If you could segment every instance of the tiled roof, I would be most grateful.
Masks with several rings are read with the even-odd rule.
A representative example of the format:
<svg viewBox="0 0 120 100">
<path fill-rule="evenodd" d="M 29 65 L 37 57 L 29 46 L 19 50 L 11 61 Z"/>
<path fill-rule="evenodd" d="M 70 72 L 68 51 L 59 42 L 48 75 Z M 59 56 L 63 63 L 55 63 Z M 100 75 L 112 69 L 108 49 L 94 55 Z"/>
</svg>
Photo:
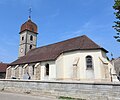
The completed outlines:
<svg viewBox="0 0 120 100">
<path fill-rule="evenodd" d="M 6 70 L 8 66 L 7 65 L 9 64 L 4 63 L 0 63 L 0 72 L 6 72 Z"/>
<path fill-rule="evenodd" d="M 37 34 L 37 25 L 30 20 L 32 19 L 30 19 L 27 21 L 23 24 L 22 24 L 21 28 L 20 33 L 26 30 L 31 31 Z"/>
<path fill-rule="evenodd" d="M 84 35 L 82 36 L 81 36 L 70 39 L 60 42 L 56 43 L 41 47 L 30 50 L 27 54 L 27 55 L 24 56 L 11 63 L 11 65 L 14 65 L 21 64 L 34 62 L 43 61 L 55 60 L 61 53 L 66 52 L 77 50 L 92 50 L 101 49 L 105 51 L 106 52 L 108 51 L 106 50 L 103 48 L 102 48 L 86 36 Z"/>
</svg>

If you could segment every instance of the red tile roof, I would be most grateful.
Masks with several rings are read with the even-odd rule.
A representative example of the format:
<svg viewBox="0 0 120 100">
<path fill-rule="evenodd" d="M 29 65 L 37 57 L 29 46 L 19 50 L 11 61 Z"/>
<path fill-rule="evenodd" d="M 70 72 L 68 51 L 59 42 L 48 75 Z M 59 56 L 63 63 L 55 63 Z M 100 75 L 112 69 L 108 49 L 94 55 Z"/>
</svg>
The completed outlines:
<svg viewBox="0 0 120 100">
<path fill-rule="evenodd" d="M 84 35 L 82 36 L 81 36 L 70 39 L 60 42 L 56 43 L 41 47 L 30 50 L 27 54 L 27 55 L 24 56 L 11 63 L 11 65 L 23 64 L 28 63 L 35 62 L 44 61 L 55 60 L 61 53 L 66 52 L 78 50 L 92 50 L 101 49 L 106 52 L 108 52 L 108 51 L 98 45 L 86 36 Z"/>
<path fill-rule="evenodd" d="M 4 63 L 0 63 L 0 72 L 6 72 L 6 70 L 8 66 L 7 65 L 9 64 Z"/>
<path fill-rule="evenodd" d="M 31 19 L 30 19 L 27 21 L 23 24 L 22 24 L 21 28 L 20 33 L 26 30 L 31 31 L 37 34 L 37 26 L 33 21 L 32 23 Z"/>
</svg>

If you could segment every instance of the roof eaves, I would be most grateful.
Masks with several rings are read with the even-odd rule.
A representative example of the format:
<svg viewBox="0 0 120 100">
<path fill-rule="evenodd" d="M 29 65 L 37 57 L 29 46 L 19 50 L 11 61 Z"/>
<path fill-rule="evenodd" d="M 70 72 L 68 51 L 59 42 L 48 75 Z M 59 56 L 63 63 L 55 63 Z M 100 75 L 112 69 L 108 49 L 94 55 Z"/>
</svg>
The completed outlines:
<svg viewBox="0 0 120 100">
<path fill-rule="evenodd" d="M 19 34 L 20 34 L 25 31 L 33 32 L 33 33 L 37 34 L 39 33 L 31 31 L 27 29 L 24 30 L 19 32 Z"/>
</svg>

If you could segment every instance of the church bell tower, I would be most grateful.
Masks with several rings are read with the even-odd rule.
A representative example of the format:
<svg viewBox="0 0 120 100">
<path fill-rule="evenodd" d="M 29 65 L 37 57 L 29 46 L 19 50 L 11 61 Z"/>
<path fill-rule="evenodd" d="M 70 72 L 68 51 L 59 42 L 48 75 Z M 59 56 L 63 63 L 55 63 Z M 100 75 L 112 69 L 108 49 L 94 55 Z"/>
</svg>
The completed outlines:
<svg viewBox="0 0 120 100">
<path fill-rule="evenodd" d="M 37 40 L 37 33 L 38 35 L 37 30 L 37 25 L 33 22 L 32 21 L 29 15 L 29 19 L 23 24 L 22 25 L 20 31 L 19 35 L 20 33 L 20 38 L 19 51 L 19 57 L 25 56 L 29 50 L 36 48 Z"/>
</svg>

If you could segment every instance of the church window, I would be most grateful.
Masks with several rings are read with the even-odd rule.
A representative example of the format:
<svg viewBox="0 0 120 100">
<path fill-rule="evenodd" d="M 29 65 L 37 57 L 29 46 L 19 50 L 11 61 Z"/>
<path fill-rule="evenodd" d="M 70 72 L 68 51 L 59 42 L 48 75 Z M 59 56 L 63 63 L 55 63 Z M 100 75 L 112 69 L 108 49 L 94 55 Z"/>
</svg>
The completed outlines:
<svg viewBox="0 0 120 100">
<path fill-rule="evenodd" d="M 32 49 L 32 45 L 30 45 L 30 49 Z"/>
<path fill-rule="evenodd" d="M 87 69 L 92 69 L 93 68 L 93 64 L 92 57 L 90 56 L 86 56 L 86 65 Z"/>
<path fill-rule="evenodd" d="M 33 40 L 33 36 L 31 34 L 30 39 L 32 42 Z"/>
<path fill-rule="evenodd" d="M 24 36 L 22 36 L 22 42 L 24 40 Z"/>
<path fill-rule="evenodd" d="M 35 65 L 33 65 L 32 68 L 32 73 L 34 76 Z"/>
<path fill-rule="evenodd" d="M 49 64 L 46 64 L 45 66 L 46 70 L 46 74 L 48 77 L 49 73 Z"/>
</svg>

